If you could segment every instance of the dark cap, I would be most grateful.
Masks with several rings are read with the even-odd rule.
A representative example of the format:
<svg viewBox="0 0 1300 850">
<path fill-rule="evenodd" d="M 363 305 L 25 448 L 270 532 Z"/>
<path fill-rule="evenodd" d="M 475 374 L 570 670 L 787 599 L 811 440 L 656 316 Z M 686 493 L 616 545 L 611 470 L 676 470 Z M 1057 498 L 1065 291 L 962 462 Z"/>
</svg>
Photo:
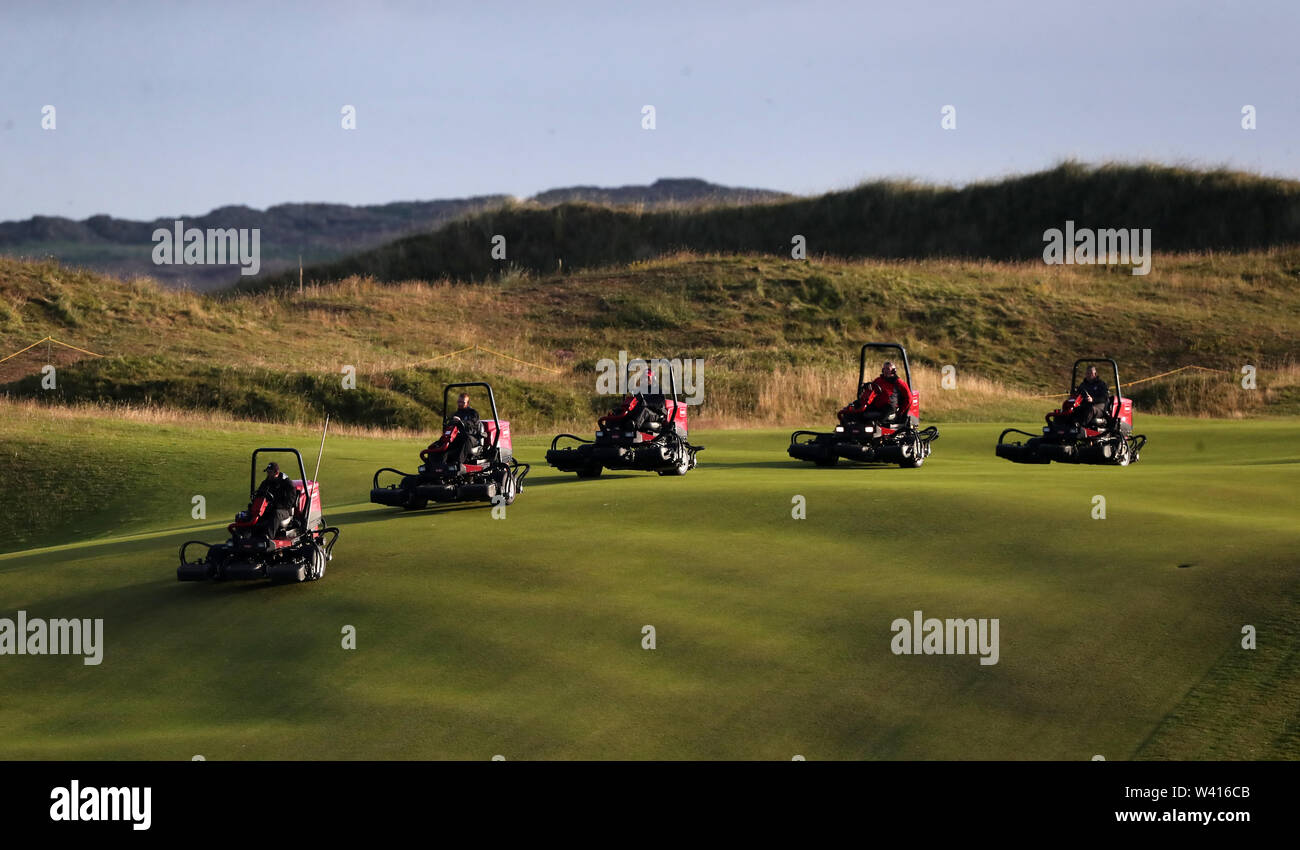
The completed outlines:
<svg viewBox="0 0 1300 850">
<path fill-rule="evenodd" d="M 263 470 L 265 472 L 274 472 L 278 473 L 280 470 L 278 463 L 274 462 L 270 462 Z"/>
</svg>

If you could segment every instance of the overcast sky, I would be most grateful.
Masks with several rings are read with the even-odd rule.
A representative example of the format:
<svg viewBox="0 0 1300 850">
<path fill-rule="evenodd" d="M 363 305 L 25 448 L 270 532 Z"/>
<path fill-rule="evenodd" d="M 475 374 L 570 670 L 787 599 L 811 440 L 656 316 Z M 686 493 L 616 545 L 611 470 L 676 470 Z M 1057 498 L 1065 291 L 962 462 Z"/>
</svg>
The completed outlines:
<svg viewBox="0 0 1300 850">
<path fill-rule="evenodd" d="M 668 175 L 809 194 L 879 177 L 904 176 L 955 184 L 1047 167 L 1063 158 L 1147 160 L 1239 168 L 1300 178 L 1300 2 L 982 2 L 708 3 L 373 2 L 300 4 L 223 2 L 4 3 L 0 11 L 0 220 L 43 214 L 80 218 L 98 213 L 140 219 L 202 213 L 221 205 L 319 201 L 355 204 L 500 193 L 522 196 L 562 185 L 646 183 Z M 1257 130 L 1241 129 L 1241 108 L 1248 103 L 1257 109 Z M 957 129 L 941 129 L 941 107 L 957 109 Z M 355 106 L 357 129 L 341 128 L 343 105 Z M 642 106 L 655 106 L 656 129 L 642 130 Z M 55 106 L 56 129 L 41 129 L 45 105 Z"/>
</svg>

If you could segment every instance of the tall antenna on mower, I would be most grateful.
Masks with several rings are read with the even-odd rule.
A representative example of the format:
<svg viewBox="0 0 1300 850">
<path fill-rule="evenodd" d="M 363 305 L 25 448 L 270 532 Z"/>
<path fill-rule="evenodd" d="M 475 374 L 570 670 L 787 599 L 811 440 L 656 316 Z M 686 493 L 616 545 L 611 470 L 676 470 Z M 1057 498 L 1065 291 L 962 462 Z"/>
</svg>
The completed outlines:
<svg viewBox="0 0 1300 850">
<path fill-rule="evenodd" d="M 317 482 L 319 484 L 318 474 L 323 454 L 323 449 L 328 428 L 329 415 L 327 414 L 323 429 L 320 447 L 318 453 L 318 458 L 314 474 L 312 480 Z"/>
</svg>

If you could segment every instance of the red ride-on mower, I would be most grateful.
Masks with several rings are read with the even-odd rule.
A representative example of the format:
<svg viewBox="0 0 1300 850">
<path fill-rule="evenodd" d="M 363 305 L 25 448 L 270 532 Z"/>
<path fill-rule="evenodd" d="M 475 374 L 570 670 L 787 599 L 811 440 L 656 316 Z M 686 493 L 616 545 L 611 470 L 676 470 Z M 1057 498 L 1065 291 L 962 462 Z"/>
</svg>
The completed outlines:
<svg viewBox="0 0 1300 850">
<path fill-rule="evenodd" d="M 228 527 L 230 538 L 226 543 L 212 545 L 199 541 L 188 541 L 182 545 L 177 576 L 180 581 L 270 579 L 274 582 L 314 581 L 323 577 L 340 529 L 327 526 L 323 518 L 319 482 L 308 479 L 300 452 L 291 448 L 257 448 L 252 454 L 250 480 L 250 504 Z M 301 477 L 292 480 L 293 506 L 281 517 L 268 496 L 259 494 L 256 484 L 259 454 L 291 454 L 297 461 Z M 207 552 L 197 560 L 189 561 L 186 550 L 192 547 L 205 547 Z"/>
<path fill-rule="evenodd" d="M 904 468 L 919 468 L 930 453 L 930 444 L 940 436 L 936 426 L 919 429 L 919 397 L 911 384 L 910 366 L 905 348 L 897 343 L 868 342 L 861 347 L 857 400 L 839 412 L 841 423 L 831 432 L 796 431 L 792 434 L 788 454 L 795 459 L 810 461 L 819 466 L 834 466 L 840 458 L 861 463 L 897 464 Z M 865 379 L 867 350 L 896 351 L 903 364 L 905 381 L 898 381 L 895 369 L 892 388 L 882 389 L 882 377 L 870 382 Z M 894 406 L 887 405 L 886 392 L 893 392 L 898 400 Z"/>
<path fill-rule="evenodd" d="M 1061 463 L 1103 464 L 1123 466 L 1138 462 L 1147 437 L 1133 434 L 1133 401 L 1123 397 L 1116 360 L 1108 358 L 1089 357 L 1076 360 L 1072 371 L 1070 395 L 1060 408 L 1046 415 L 1041 436 L 1013 428 L 1005 429 L 999 437 L 995 455 L 1017 463 L 1044 464 L 1054 461 Z M 1089 403 L 1079 389 L 1079 366 L 1086 363 L 1110 363 L 1114 377 L 1113 394 L 1108 394 L 1104 402 Z M 1021 434 L 1031 439 L 1022 442 L 1005 442 L 1007 434 Z"/>
<path fill-rule="evenodd" d="M 675 373 L 669 360 L 651 360 L 650 365 L 669 376 L 669 393 L 663 393 L 662 380 L 656 377 L 652 368 L 646 375 L 647 392 L 629 393 L 615 411 L 598 419 L 594 440 L 587 440 L 572 434 L 560 434 L 555 437 L 546 456 L 547 463 L 563 472 L 575 472 L 579 478 L 598 478 L 604 469 L 619 470 L 653 471 L 662 476 L 682 476 L 697 465 L 696 454 L 705 448 L 688 442 L 687 405 L 679 400 L 675 380 Z M 578 444 L 561 448 L 557 445 L 563 438 Z"/>
<path fill-rule="evenodd" d="M 375 473 L 369 500 L 374 503 L 411 510 L 423 509 L 430 502 L 444 503 L 474 501 L 493 502 L 498 496 L 505 505 L 511 505 L 520 491 L 531 465 L 513 459 L 510 423 L 499 419 L 492 388 L 485 382 L 448 384 L 444 389 L 443 419 L 444 429 L 441 437 L 420 453 L 421 464 L 414 475 L 391 468 L 382 468 Z M 492 413 L 491 421 L 480 421 L 477 416 L 462 416 L 458 410 L 448 414 L 448 395 L 451 389 L 481 387 L 487 391 Z M 386 472 L 400 477 L 398 481 L 381 487 L 380 478 Z"/>
</svg>

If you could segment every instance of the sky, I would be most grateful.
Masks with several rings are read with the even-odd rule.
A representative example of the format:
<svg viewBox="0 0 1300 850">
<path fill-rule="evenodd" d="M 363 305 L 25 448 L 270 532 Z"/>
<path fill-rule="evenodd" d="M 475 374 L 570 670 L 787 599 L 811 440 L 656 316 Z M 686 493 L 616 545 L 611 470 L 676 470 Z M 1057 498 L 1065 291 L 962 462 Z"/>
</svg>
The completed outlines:
<svg viewBox="0 0 1300 850">
<path fill-rule="evenodd" d="M 1300 177 L 1300 2 L 972 2 L 718 3 L 352 2 L 55 2 L 0 4 L 0 221 L 44 215 L 146 219 L 199 214 L 224 205 L 268 206 L 288 202 L 367 204 L 503 193 L 523 197 L 558 186 L 646 184 L 660 177 L 698 177 L 728 185 L 816 194 L 879 178 L 910 178 L 955 185 L 1043 169 L 1063 159 L 1153 161 Z M 1241 129 L 1244 105 L 1255 106 L 1256 130 Z M 947 105 L 956 109 L 956 129 L 940 126 Z M 346 105 L 355 107 L 356 129 L 342 128 Z M 654 106 L 655 129 L 642 128 L 646 105 Z M 54 106 L 54 129 L 42 128 L 45 106 Z"/>
</svg>

